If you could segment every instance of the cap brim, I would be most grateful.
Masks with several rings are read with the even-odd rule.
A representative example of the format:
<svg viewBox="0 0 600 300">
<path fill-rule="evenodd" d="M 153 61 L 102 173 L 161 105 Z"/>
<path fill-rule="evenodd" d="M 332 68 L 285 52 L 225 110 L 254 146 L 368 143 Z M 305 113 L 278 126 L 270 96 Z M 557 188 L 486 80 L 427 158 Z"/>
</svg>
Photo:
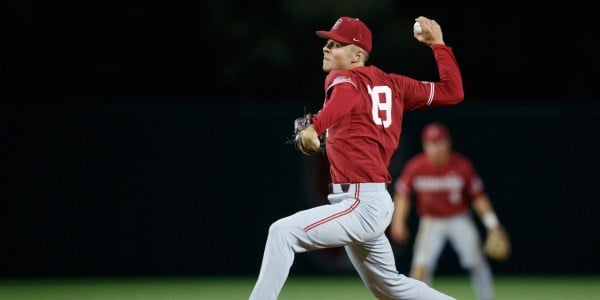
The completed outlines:
<svg viewBox="0 0 600 300">
<path fill-rule="evenodd" d="M 446 137 L 430 137 L 429 138 L 425 138 L 424 137 L 423 142 L 437 142 L 450 140 Z"/>
<path fill-rule="evenodd" d="M 322 38 L 331 39 L 338 42 L 346 44 L 352 44 L 352 41 L 350 40 L 345 39 L 339 35 L 336 34 L 330 31 L 316 31 L 316 35 Z"/>
</svg>

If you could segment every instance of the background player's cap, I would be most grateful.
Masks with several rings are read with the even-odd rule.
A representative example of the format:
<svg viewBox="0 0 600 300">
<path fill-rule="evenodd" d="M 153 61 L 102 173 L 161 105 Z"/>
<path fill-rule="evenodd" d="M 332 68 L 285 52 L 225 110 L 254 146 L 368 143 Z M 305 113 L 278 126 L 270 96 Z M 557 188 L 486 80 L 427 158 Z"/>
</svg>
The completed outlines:
<svg viewBox="0 0 600 300">
<path fill-rule="evenodd" d="M 344 44 L 353 44 L 358 46 L 370 53 L 372 49 L 372 35 L 370 30 L 366 25 L 366 24 L 357 18 L 349 17 L 340 17 L 334 24 L 329 31 L 320 30 L 316 32 L 317 36 L 324 38 L 328 38 Z"/>
<path fill-rule="evenodd" d="M 450 135 L 448 130 L 446 126 L 441 123 L 437 122 L 427 124 L 423 129 L 422 132 L 422 141 L 434 141 L 445 140 L 450 138 Z"/>
</svg>

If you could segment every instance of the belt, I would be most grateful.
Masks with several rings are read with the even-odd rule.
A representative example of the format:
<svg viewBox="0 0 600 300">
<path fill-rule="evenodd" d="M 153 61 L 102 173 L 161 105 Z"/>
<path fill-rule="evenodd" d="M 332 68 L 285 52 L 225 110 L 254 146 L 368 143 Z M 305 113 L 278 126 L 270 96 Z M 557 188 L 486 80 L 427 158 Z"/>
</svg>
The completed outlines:
<svg viewBox="0 0 600 300">
<path fill-rule="evenodd" d="M 349 193 L 354 192 L 357 190 L 360 192 L 376 192 L 387 191 L 387 183 L 329 183 L 329 193 L 335 194 L 336 193 Z"/>
</svg>

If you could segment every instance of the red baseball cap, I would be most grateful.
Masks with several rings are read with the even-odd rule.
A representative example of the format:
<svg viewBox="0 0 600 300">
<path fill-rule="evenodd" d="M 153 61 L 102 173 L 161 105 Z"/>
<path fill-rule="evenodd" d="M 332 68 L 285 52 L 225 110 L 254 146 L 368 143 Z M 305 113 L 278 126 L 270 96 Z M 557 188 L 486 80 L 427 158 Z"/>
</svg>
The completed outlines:
<svg viewBox="0 0 600 300">
<path fill-rule="evenodd" d="M 353 44 L 358 46 L 370 53 L 372 49 L 372 35 L 370 29 L 362 21 L 357 18 L 349 17 L 340 17 L 334 24 L 329 31 L 320 30 L 316 32 L 317 36 L 334 40 L 341 43 L 348 44 Z"/>
<path fill-rule="evenodd" d="M 423 129 L 422 132 L 422 141 L 435 141 L 446 140 L 450 138 L 450 135 L 447 127 L 444 125 L 438 122 L 428 123 Z"/>
</svg>

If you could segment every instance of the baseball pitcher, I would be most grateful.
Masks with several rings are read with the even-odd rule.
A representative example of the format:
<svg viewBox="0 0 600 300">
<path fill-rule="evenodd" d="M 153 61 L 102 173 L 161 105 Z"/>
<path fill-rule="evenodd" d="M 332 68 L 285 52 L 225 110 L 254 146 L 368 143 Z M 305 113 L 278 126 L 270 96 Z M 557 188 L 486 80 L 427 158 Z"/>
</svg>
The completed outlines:
<svg viewBox="0 0 600 300">
<path fill-rule="evenodd" d="M 392 219 L 394 205 L 387 186 L 392 181 L 387 168 L 391 157 L 398 146 L 404 111 L 457 104 L 463 100 L 462 78 L 452 49 L 444 43 L 440 25 L 434 20 L 422 16 L 416 19 L 422 26 L 422 31 L 413 35 L 420 42 L 428 46 L 436 59 L 440 82 L 428 82 L 386 72 L 374 66 L 367 66 L 366 63 L 372 50 L 372 36 L 370 30 L 363 21 L 352 17 L 342 17 L 328 30 L 315 31 L 317 35 L 324 39 L 322 68 L 327 74 L 324 84 L 324 104 L 316 114 L 308 114 L 294 121 L 294 144 L 300 152 L 310 156 L 325 153 L 330 163 L 331 184 L 329 185 L 328 204 L 304 210 L 275 221 L 269 229 L 259 274 L 250 296 L 251 300 L 268 300 L 277 298 L 287 278 L 296 253 L 343 246 L 351 262 L 369 290 L 377 299 L 453 299 L 422 282 L 405 276 L 397 271 L 391 245 L 385 233 Z"/>
</svg>

